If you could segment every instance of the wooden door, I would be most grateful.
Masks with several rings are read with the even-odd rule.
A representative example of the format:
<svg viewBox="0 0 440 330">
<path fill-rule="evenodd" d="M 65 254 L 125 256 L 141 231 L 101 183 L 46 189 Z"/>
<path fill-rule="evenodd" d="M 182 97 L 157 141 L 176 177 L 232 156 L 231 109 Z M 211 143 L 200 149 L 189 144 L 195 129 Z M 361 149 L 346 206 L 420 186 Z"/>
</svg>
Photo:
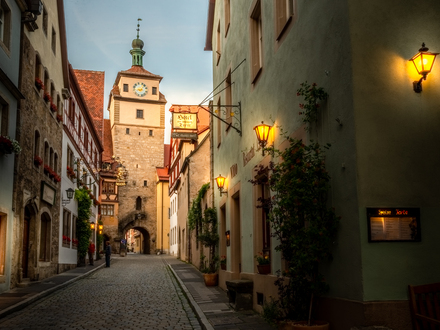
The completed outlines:
<svg viewBox="0 0 440 330">
<path fill-rule="evenodd" d="M 23 234 L 22 255 L 22 268 L 23 278 L 27 278 L 28 276 L 28 268 L 29 248 L 29 232 L 30 216 L 29 211 L 25 210 L 24 224 L 23 229 Z"/>
</svg>

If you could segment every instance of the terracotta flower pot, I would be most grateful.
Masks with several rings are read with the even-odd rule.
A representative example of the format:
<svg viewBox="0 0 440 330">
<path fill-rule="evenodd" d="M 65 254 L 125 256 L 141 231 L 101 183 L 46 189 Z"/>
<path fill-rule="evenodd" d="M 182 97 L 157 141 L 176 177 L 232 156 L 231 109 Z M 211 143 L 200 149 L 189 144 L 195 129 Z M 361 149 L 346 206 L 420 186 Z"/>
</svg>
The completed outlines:
<svg viewBox="0 0 440 330">
<path fill-rule="evenodd" d="M 257 267 L 259 274 L 269 274 L 271 271 L 271 265 L 269 264 L 265 264 L 261 265 L 257 265 Z"/>
<path fill-rule="evenodd" d="M 203 274 L 204 280 L 206 286 L 217 286 L 218 284 L 218 274 L 216 273 L 213 273 L 209 274 Z"/>
<path fill-rule="evenodd" d="M 226 264 L 220 264 L 222 270 L 226 270 Z"/>
</svg>

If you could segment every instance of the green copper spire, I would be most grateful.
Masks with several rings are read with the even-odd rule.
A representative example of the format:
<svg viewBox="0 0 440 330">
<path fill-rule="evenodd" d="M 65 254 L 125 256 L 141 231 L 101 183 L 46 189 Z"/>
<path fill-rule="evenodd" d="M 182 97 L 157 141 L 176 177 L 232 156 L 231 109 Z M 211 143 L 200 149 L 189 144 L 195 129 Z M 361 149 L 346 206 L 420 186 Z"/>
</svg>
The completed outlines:
<svg viewBox="0 0 440 330">
<path fill-rule="evenodd" d="M 143 56 L 145 55 L 145 51 L 143 51 L 144 44 L 142 40 L 139 37 L 140 26 L 139 22 L 143 19 L 139 18 L 138 17 L 137 32 L 137 38 L 132 41 L 132 48 L 134 48 L 130 50 L 130 54 L 132 55 L 132 66 L 143 66 Z"/>
</svg>

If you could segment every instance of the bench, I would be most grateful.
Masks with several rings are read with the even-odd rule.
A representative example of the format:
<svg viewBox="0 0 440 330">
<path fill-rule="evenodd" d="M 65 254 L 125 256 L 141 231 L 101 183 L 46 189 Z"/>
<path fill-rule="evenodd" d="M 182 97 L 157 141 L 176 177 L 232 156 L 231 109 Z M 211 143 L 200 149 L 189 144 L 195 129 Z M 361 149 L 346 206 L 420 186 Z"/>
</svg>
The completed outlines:
<svg viewBox="0 0 440 330">
<path fill-rule="evenodd" d="M 237 311 L 244 310 L 251 310 L 253 307 L 253 282 L 249 280 L 233 280 L 229 281 L 226 281 L 227 293 L 229 298 L 229 302 L 233 309 Z"/>
<path fill-rule="evenodd" d="M 414 330 L 435 330 L 440 329 L 440 283 L 432 283 L 434 284 L 420 285 L 416 286 L 410 285 L 408 286 L 409 290 L 410 304 L 411 317 Z"/>
</svg>

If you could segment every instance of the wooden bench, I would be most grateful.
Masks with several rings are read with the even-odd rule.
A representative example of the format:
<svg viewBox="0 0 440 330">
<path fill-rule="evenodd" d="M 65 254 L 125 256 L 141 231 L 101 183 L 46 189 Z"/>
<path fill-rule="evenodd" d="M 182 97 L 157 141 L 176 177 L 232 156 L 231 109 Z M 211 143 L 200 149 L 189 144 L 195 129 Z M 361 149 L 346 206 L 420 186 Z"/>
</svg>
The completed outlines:
<svg viewBox="0 0 440 330">
<path fill-rule="evenodd" d="M 414 330 L 440 330 L 440 283 L 435 283 L 431 284 L 414 286 L 409 284 L 410 307 L 412 322 Z"/>
</svg>

